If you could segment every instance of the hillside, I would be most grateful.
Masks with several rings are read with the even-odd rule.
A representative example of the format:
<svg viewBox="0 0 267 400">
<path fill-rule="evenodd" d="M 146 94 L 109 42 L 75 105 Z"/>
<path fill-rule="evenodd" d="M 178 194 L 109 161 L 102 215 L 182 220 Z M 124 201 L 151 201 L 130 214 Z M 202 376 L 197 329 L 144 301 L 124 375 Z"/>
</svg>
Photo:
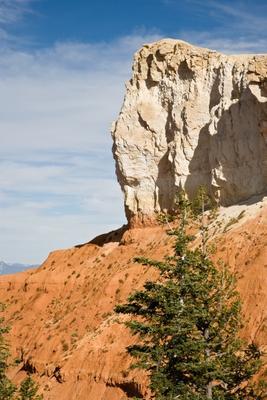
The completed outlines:
<svg viewBox="0 0 267 400">
<path fill-rule="evenodd" d="M 119 317 L 112 312 L 115 304 L 123 302 L 131 291 L 141 287 L 145 280 L 156 278 L 154 269 L 132 264 L 132 258 L 137 255 L 145 255 L 155 258 L 160 258 L 169 253 L 172 239 L 165 234 L 166 227 L 153 226 L 114 232 L 91 243 L 52 253 L 40 268 L 12 276 L 2 276 L 0 282 L 1 299 L 8 304 L 7 313 L 7 321 L 12 327 L 10 338 L 14 357 L 18 358 L 20 362 L 11 373 L 14 378 L 20 380 L 25 373 L 20 369 L 33 372 L 41 384 L 46 400 L 64 399 L 74 399 L 123 400 L 139 393 L 146 394 L 146 379 L 142 373 L 126 371 L 130 361 L 124 348 L 132 341 L 128 331 L 119 323 Z M 235 206 L 221 210 L 220 217 L 222 225 L 215 238 L 219 252 L 216 257 L 222 257 L 239 276 L 238 287 L 242 297 L 246 321 L 243 336 L 258 343 L 262 350 L 267 349 L 267 313 L 266 272 L 267 248 L 266 244 L 267 222 L 267 199 L 251 205 Z M 245 209 L 245 216 L 238 221 L 238 215 Z"/>
</svg>

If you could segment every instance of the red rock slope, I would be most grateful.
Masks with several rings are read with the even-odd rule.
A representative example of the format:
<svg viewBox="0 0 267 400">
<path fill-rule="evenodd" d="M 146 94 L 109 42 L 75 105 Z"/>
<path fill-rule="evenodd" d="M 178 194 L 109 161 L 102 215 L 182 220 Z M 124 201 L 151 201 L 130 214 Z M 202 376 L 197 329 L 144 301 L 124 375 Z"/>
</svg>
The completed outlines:
<svg viewBox="0 0 267 400">
<path fill-rule="evenodd" d="M 130 361 L 124 348 L 132 341 L 128 331 L 119 322 L 118 316 L 114 314 L 113 309 L 116 304 L 125 300 L 131 291 L 141 287 L 144 281 L 156 277 L 156 273 L 153 269 L 133 264 L 131 259 L 137 255 L 144 255 L 155 258 L 162 258 L 169 251 L 172 239 L 165 234 L 165 227 L 154 226 L 115 232 L 99 238 L 95 242 L 65 250 L 52 252 L 40 268 L 15 275 L 0 277 L 0 288 L 1 300 L 7 304 L 6 317 L 11 327 L 10 341 L 13 354 L 19 364 L 11 371 L 11 376 L 19 382 L 27 370 L 35 373 L 35 378 L 39 381 L 45 400 L 124 400 L 140 393 L 149 397 L 146 388 L 146 380 L 144 374 L 136 371 L 131 373 L 127 371 Z M 246 211 L 247 215 L 237 222 L 231 219 L 225 233 L 218 233 L 216 239 L 219 251 L 217 257 L 223 257 L 239 275 L 238 287 L 244 303 L 245 327 L 242 333 L 246 338 L 255 340 L 267 351 L 267 323 L 266 318 L 267 300 L 267 206 L 260 203 L 253 213 Z M 231 217 L 228 211 L 228 216 L 223 222 L 223 228 Z"/>
</svg>

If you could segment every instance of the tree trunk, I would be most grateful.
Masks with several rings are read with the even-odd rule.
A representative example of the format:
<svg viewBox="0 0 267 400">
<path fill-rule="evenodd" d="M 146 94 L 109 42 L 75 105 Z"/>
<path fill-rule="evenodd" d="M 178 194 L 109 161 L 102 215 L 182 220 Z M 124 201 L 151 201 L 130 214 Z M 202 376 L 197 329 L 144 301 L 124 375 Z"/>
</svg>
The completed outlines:
<svg viewBox="0 0 267 400">
<path fill-rule="evenodd" d="M 212 382 L 210 382 L 207 386 L 206 395 L 207 393 L 207 399 L 211 399 L 213 398 L 212 393 Z"/>
<path fill-rule="evenodd" d="M 202 193 L 201 204 L 202 211 L 201 220 L 201 227 L 202 245 L 202 254 L 205 255 L 206 255 L 206 233 L 205 228 L 206 230 L 205 219 L 205 201 L 204 196 Z"/>
<path fill-rule="evenodd" d="M 212 382 L 209 382 L 207 386 L 206 391 L 207 399 L 211 399 L 213 398 L 212 393 L 212 389 L 213 385 Z M 204 336 L 204 337 L 207 342 L 209 339 L 209 328 L 205 329 Z M 207 347 L 205 351 L 207 359 L 210 357 L 210 349 Z"/>
</svg>

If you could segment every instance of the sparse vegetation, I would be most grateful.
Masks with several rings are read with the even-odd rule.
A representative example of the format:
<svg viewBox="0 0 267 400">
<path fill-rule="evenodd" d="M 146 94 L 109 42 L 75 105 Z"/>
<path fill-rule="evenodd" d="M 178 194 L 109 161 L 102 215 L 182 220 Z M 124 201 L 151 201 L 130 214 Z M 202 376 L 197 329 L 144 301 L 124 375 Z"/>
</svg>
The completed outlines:
<svg viewBox="0 0 267 400">
<path fill-rule="evenodd" d="M 62 342 L 62 349 L 65 353 L 66 352 L 69 350 L 69 346 L 67 342 L 63 341 Z"/>
<path fill-rule="evenodd" d="M 12 382 L 7 376 L 7 372 L 10 365 L 9 361 L 10 355 L 9 347 L 7 342 L 5 338 L 5 334 L 9 332 L 9 328 L 5 325 L 4 318 L 0 318 L 0 400 L 41 400 L 43 397 L 37 394 L 38 390 L 38 386 L 33 380 L 30 376 L 29 376 L 23 380 L 19 387 L 12 383 Z M 1 312 L 5 309 L 4 304 L 0 303 L 0 310 Z M 16 359 L 16 363 L 20 360 Z"/>
<path fill-rule="evenodd" d="M 236 217 L 232 217 L 225 226 L 223 232 L 225 232 L 233 225 L 237 223 L 243 218 L 245 214 L 245 210 L 242 210 L 238 216 Z"/>
</svg>

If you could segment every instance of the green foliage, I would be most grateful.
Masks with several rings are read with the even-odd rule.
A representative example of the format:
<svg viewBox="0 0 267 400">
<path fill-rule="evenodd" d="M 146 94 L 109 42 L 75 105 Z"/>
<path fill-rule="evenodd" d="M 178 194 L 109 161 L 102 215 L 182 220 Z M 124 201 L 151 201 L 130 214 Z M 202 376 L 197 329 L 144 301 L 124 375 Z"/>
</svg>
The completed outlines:
<svg viewBox="0 0 267 400">
<path fill-rule="evenodd" d="M 157 221 L 162 224 L 167 224 L 174 221 L 175 219 L 175 215 L 172 215 L 164 213 L 159 213 L 157 217 Z"/>
<path fill-rule="evenodd" d="M 16 390 L 16 388 L 8 378 L 6 375 L 9 365 L 8 360 L 10 355 L 9 348 L 4 336 L 10 329 L 4 324 L 4 318 L 0 318 L 0 400 L 10 400 L 14 398 L 14 394 Z M 5 307 L 1 302 L 0 305 L 0 311 L 2 312 Z"/>
<path fill-rule="evenodd" d="M 0 379 L 0 400 L 10 400 L 14 399 L 14 394 L 16 390 L 16 386 L 5 376 Z"/>
<path fill-rule="evenodd" d="M 43 398 L 42 396 L 38 395 L 37 394 L 38 390 L 38 386 L 30 376 L 29 376 L 25 379 L 24 379 L 20 386 L 19 391 L 19 395 L 16 400 L 42 400 Z"/>
<path fill-rule="evenodd" d="M 197 192 L 195 197 L 191 203 L 191 210 L 194 216 L 202 215 L 203 212 L 207 210 L 214 210 L 218 209 L 214 201 L 208 193 L 206 188 L 204 187 L 206 186 L 200 186 Z"/>
<path fill-rule="evenodd" d="M 15 386 L 7 376 L 7 372 L 10 365 L 8 360 L 10 356 L 9 347 L 4 335 L 9 332 L 9 327 L 5 326 L 4 318 L 0 318 L 0 400 L 41 400 L 42 396 L 37 396 L 38 385 L 33 381 L 31 377 L 27 377 L 20 385 L 19 389 Z M 5 307 L 1 302 L 0 305 L 0 311 L 2 312 Z"/>
<path fill-rule="evenodd" d="M 137 291 L 130 296 L 127 303 L 116 307 L 116 312 L 130 315 L 134 318 L 125 323 L 136 337 L 137 343 L 127 348 L 136 361 L 133 367 L 148 370 L 150 377 L 150 386 L 156 400 L 200 400 L 213 399 L 217 400 L 264 399 L 264 393 L 259 391 L 259 386 L 249 386 L 245 383 L 258 371 L 261 364 L 261 353 L 255 343 L 247 345 L 239 339 L 238 334 L 242 325 L 241 305 L 238 293 L 235 288 L 235 278 L 224 265 L 217 269 L 210 258 L 206 248 L 208 226 L 205 223 L 204 211 L 206 206 L 204 193 L 202 190 L 199 204 L 192 206 L 182 194 L 179 199 L 180 213 L 180 226 L 168 233 L 175 236 L 174 253 L 163 262 L 136 257 L 136 262 L 155 267 L 159 270 L 161 278 L 158 282 L 147 281 L 142 291 Z M 198 218 L 199 213 L 201 244 L 197 249 L 191 249 L 189 245 L 193 238 L 187 234 L 187 226 L 193 217 Z"/>
</svg>

